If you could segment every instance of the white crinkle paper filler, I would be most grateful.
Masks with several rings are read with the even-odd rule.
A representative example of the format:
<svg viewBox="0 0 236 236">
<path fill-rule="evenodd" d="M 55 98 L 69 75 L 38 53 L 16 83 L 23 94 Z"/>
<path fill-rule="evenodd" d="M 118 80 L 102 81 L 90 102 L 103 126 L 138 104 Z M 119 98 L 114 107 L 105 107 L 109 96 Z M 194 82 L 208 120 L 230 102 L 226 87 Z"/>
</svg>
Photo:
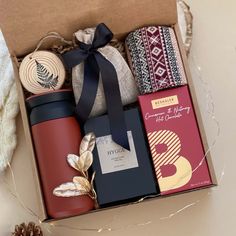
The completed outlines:
<svg viewBox="0 0 236 236">
<path fill-rule="evenodd" d="M 13 153 L 17 143 L 16 132 L 16 124 L 15 120 L 18 113 L 18 102 L 16 86 L 14 81 L 14 77 L 13 70 L 10 57 L 4 39 L 0 30 L 0 173 L 6 168 L 8 164 L 11 160 Z"/>
<path fill-rule="evenodd" d="M 189 55 L 191 47 L 192 41 L 192 37 L 193 33 L 192 29 L 193 25 L 193 17 L 189 7 L 185 2 L 181 0 L 177 0 L 178 21 L 180 28 L 181 33 L 183 42 L 185 47 L 186 53 L 188 55 Z"/>
</svg>

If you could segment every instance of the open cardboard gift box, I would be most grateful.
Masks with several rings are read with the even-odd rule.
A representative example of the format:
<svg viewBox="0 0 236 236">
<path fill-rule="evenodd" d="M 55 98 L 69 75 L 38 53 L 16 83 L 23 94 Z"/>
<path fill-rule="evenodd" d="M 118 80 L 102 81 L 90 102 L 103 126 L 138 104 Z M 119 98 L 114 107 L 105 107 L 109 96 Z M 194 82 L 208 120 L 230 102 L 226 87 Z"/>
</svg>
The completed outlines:
<svg viewBox="0 0 236 236">
<path fill-rule="evenodd" d="M 117 39 L 123 39 L 131 31 L 144 26 L 153 25 L 161 25 L 172 26 L 175 31 L 184 65 L 193 102 L 205 151 L 209 149 L 204 131 L 201 115 L 198 106 L 193 84 L 189 70 L 187 60 L 179 30 L 177 18 L 176 0 L 147 0 L 143 1 L 125 0 L 120 1 L 106 0 L 86 1 L 88 0 L 74 0 L 70 1 L 60 0 L 43 1 L 35 0 L 20 0 L 16 1 L 10 0 L 1 0 L 0 19 L 0 26 L 2 30 L 12 58 L 15 74 L 21 112 L 22 116 L 26 139 L 28 143 L 32 157 L 32 165 L 35 175 L 35 184 L 37 188 L 42 210 L 39 217 L 43 220 L 48 220 L 48 216 L 45 210 L 40 185 L 32 140 L 25 104 L 25 96 L 20 82 L 18 70 L 19 66 L 17 58 L 23 57 L 34 50 L 39 40 L 49 32 L 53 31 L 58 32 L 67 39 L 71 39 L 72 35 L 76 30 L 94 26 L 103 22 L 111 29 Z M 206 155 L 213 185 L 217 183 L 212 163 L 210 153 Z M 44 44 L 44 48 L 49 48 L 51 44 Z M 150 200 L 153 201 L 158 201 L 158 197 Z"/>
</svg>

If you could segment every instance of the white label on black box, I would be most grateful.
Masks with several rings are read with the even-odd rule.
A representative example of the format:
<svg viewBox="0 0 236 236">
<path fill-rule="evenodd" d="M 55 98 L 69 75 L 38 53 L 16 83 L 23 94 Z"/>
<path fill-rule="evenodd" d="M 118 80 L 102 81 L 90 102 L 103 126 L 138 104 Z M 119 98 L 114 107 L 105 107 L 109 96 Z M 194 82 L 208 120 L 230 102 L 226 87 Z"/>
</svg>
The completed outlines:
<svg viewBox="0 0 236 236">
<path fill-rule="evenodd" d="M 96 141 L 98 153 L 102 174 L 113 173 L 111 172 L 121 171 L 129 169 L 139 167 L 135 148 L 132 133 L 131 131 L 127 131 L 130 148 L 130 152 L 114 142 L 111 135 L 100 137 L 97 138 Z"/>
</svg>

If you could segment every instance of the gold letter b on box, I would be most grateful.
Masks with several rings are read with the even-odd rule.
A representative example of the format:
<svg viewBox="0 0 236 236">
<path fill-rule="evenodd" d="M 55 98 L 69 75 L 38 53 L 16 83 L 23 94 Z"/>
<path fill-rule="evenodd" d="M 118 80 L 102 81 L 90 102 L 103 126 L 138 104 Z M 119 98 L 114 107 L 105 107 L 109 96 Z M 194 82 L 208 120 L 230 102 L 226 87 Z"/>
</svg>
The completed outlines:
<svg viewBox="0 0 236 236">
<path fill-rule="evenodd" d="M 165 130 L 157 131 L 148 133 L 148 138 L 150 146 L 154 164 L 156 174 L 161 192 L 176 189 L 181 187 L 188 183 L 192 176 L 192 168 L 190 162 L 184 157 L 179 154 L 181 150 L 181 143 L 179 138 L 177 134 L 171 131 Z M 162 176 L 161 168 L 168 165 L 173 167 L 176 169 L 175 173 L 169 176 Z M 165 144 L 167 148 L 166 152 L 158 153 L 156 146 L 161 144 Z"/>
</svg>

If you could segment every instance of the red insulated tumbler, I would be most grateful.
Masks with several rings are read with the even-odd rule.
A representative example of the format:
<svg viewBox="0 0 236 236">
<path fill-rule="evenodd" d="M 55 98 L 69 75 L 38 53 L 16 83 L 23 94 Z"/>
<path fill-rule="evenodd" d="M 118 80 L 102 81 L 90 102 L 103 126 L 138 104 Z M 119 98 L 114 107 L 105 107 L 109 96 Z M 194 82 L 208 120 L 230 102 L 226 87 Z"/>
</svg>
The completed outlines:
<svg viewBox="0 0 236 236">
<path fill-rule="evenodd" d="M 94 202 L 88 195 L 73 197 L 58 197 L 53 194 L 53 190 L 60 185 L 67 182 L 72 182 L 74 176 L 78 176 L 80 174 L 67 164 L 67 154 L 74 154 L 78 155 L 79 151 L 79 147 L 81 140 L 81 136 L 79 124 L 74 116 L 74 110 L 75 110 L 73 94 L 71 90 L 59 90 L 56 91 L 33 96 L 27 99 L 26 102 L 29 114 L 29 118 L 32 129 L 32 133 L 36 156 L 45 204 L 48 215 L 51 218 L 63 218 L 84 213 L 94 208 Z"/>
</svg>

